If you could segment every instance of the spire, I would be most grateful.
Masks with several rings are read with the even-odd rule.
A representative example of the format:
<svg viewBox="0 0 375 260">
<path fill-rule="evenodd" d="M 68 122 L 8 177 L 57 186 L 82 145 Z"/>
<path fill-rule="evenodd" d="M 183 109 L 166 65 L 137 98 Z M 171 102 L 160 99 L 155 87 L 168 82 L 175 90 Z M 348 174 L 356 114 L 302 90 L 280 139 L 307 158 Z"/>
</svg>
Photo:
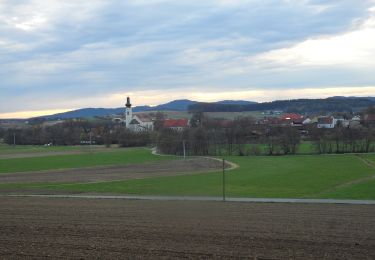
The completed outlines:
<svg viewBox="0 0 375 260">
<path fill-rule="evenodd" d="M 132 107 L 131 106 L 130 99 L 131 98 L 127 97 L 127 102 L 125 106 L 128 108 Z"/>
</svg>

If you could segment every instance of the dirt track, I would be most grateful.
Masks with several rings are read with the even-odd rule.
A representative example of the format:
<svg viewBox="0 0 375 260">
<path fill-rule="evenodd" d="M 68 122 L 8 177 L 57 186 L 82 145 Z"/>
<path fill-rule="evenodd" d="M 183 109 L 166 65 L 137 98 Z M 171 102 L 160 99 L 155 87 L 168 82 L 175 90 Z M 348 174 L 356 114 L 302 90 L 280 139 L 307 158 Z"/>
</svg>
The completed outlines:
<svg viewBox="0 0 375 260">
<path fill-rule="evenodd" d="M 14 198 L 0 197 L 0 258 L 41 258 L 98 259 L 137 259 L 144 258 L 153 259 L 198 258 L 233 259 L 375 259 L 375 207 L 360 205 L 328 205 L 240 203 L 161 201 L 71 199 Z"/>
<path fill-rule="evenodd" d="M 110 166 L 104 167 L 82 168 L 76 169 L 56 170 L 29 172 L 2 174 L 0 174 L 0 183 L 28 183 L 61 182 L 93 182 L 119 180 L 135 179 L 162 176 L 170 176 L 188 174 L 192 174 L 200 172 L 204 172 L 220 170 L 222 166 L 221 162 L 216 160 L 205 158 L 191 158 L 193 159 L 164 161 L 144 164 L 135 164 L 123 166 Z"/>
</svg>

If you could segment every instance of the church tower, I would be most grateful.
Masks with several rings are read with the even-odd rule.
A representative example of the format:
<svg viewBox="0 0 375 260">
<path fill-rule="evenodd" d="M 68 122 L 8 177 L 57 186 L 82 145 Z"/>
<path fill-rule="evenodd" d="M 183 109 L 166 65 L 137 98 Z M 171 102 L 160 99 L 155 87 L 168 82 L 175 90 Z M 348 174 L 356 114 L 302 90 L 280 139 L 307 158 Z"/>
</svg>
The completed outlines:
<svg viewBox="0 0 375 260">
<path fill-rule="evenodd" d="M 132 120 L 132 110 L 131 106 L 130 99 L 131 98 L 127 97 L 127 101 L 125 105 L 126 106 L 125 117 L 126 128 L 129 128 L 131 120 Z"/>
</svg>

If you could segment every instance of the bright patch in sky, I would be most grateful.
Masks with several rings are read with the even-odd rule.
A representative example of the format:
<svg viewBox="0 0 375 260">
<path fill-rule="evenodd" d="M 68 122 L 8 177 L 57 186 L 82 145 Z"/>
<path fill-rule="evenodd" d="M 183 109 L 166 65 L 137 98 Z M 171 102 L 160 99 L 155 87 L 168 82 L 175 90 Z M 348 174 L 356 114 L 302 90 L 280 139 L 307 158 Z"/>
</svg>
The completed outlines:
<svg viewBox="0 0 375 260">
<path fill-rule="evenodd" d="M 257 101 L 267 101 L 278 99 L 324 97 L 338 95 L 375 96 L 375 1 L 371 0 L 240 0 L 203 0 L 128 0 L 91 1 L 59 0 L 6 0 L 0 3 L 0 117 L 26 116 L 85 107 L 121 107 L 126 96 L 131 95 L 135 105 L 154 105 L 175 99 L 187 98 L 204 101 L 214 101 L 222 99 L 243 99 Z"/>
</svg>

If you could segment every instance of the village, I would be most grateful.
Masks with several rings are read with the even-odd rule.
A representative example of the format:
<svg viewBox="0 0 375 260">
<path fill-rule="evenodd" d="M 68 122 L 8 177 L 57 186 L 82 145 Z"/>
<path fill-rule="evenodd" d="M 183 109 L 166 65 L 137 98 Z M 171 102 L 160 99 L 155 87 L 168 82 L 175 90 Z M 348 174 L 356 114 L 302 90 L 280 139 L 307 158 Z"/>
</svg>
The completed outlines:
<svg viewBox="0 0 375 260">
<path fill-rule="evenodd" d="M 322 129 L 333 129 L 337 127 L 354 129 L 364 127 L 375 127 L 375 111 L 370 110 L 360 115 L 360 114 L 340 116 L 328 115 L 303 115 L 296 113 L 285 113 L 282 111 L 270 111 L 264 112 L 257 118 L 253 118 L 252 123 L 256 125 L 271 126 L 292 126 L 303 132 L 312 127 Z M 112 119 L 114 123 L 125 124 L 126 128 L 134 132 L 149 131 L 154 131 L 154 124 L 157 119 L 157 114 L 152 112 L 145 113 L 143 112 L 133 113 L 129 97 L 128 97 L 123 118 L 116 117 Z M 173 118 L 166 118 L 163 112 L 159 112 L 162 116 L 163 127 L 178 131 L 182 131 L 187 128 L 191 127 L 193 123 L 192 120 L 193 113 L 190 114 L 190 117 Z M 222 127 L 230 126 L 232 121 L 239 118 L 233 118 L 232 120 L 216 117 L 215 119 L 219 124 Z"/>
<path fill-rule="evenodd" d="M 117 114 L 99 117 L 49 120 L 31 120 L 20 122 L 2 123 L 0 130 L 0 142 L 12 145 L 43 145 L 47 146 L 66 145 L 98 145 L 126 147 L 151 146 L 156 147 L 159 152 L 179 155 L 188 153 L 190 155 L 276 155 L 303 154 L 348 153 L 366 153 L 375 151 L 375 115 L 374 108 L 370 107 L 354 113 L 341 113 L 303 114 L 278 110 L 233 112 L 173 111 L 152 111 L 134 112 L 130 97 L 127 97 L 125 105 L 121 110 L 121 114 Z"/>
</svg>

